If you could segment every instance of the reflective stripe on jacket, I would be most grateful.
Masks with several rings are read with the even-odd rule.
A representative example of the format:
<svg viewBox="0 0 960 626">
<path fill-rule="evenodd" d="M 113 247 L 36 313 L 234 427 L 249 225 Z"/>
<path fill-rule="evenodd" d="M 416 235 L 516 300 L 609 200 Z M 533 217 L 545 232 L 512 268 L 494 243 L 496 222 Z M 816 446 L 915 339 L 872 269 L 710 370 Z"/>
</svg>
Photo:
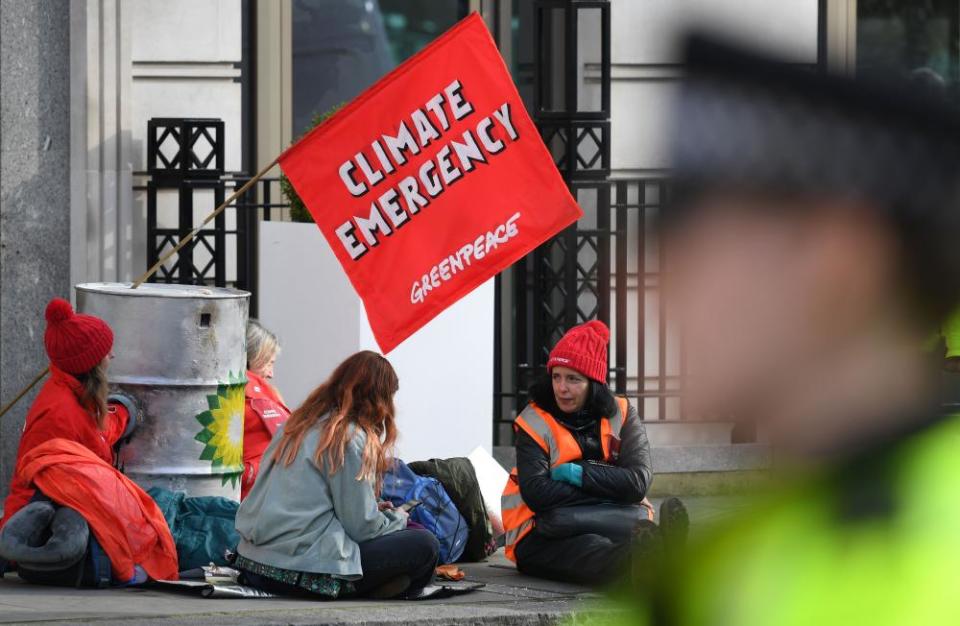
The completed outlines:
<svg viewBox="0 0 960 626">
<path fill-rule="evenodd" d="M 547 412 L 531 402 L 514 421 L 514 428 L 523 430 L 549 455 L 551 468 L 582 459 L 582 452 L 573 435 Z M 505 534 L 505 554 L 510 560 L 515 561 L 515 545 L 534 528 L 535 514 L 523 500 L 520 491 L 517 468 L 513 467 L 502 495 L 502 517 Z M 614 461 L 619 453 L 620 432 L 629 410 L 628 400 L 618 397 L 616 401 L 617 411 L 613 417 L 600 419 L 600 438 L 605 463 Z"/>
</svg>

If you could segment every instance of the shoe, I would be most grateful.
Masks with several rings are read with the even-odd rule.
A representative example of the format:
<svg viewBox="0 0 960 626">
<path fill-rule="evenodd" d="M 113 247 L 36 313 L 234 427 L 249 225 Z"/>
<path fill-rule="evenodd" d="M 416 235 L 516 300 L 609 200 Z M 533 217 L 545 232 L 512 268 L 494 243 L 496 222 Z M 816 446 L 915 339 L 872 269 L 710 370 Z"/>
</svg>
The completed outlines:
<svg viewBox="0 0 960 626">
<path fill-rule="evenodd" d="M 664 547 L 661 529 L 655 524 L 648 520 L 643 520 L 638 524 L 635 534 L 633 544 L 633 552 L 631 560 L 631 579 L 635 588 L 641 589 L 646 588 L 654 583 L 656 572 L 660 571 L 664 555 Z"/>
<path fill-rule="evenodd" d="M 484 587 L 486 583 L 453 583 L 455 584 L 433 585 L 429 585 L 421 589 L 409 591 L 402 595 L 399 599 L 410 601 L 416 601 L 432 599 L 443 599 L 474 592 Z"/>
<path fill-rule="evenodd" d="M 408 590 L 412 582 L 409 576 L 405 575 L 401 575 L 384 583 L 370 592 L 367 596 L 372 599 L 389 599 L 398 597 Z"/>
<path fill-rule="evenodd" d="M 684 550 L 687 543 L 689 532 L 689 514 L 681 500 L 674 496 L 663 501 L 660 507 L 660 527 L 666 552 L 672 556 Z"/>
</svg>

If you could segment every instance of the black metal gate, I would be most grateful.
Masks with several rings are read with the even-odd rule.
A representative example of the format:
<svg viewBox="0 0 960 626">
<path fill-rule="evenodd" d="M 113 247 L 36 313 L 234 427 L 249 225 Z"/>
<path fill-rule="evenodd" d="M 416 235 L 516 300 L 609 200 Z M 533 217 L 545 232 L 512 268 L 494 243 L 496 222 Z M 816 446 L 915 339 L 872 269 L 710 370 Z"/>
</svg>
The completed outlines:
<svg viewBox="0 0 960 626">
<path fill-rule="evenodd" d="M 223 202 L 225 196 L 224 169 L 224 122 L 218 119 L 202 118 L 153 118 L 148 121 L 147 153 L 149 180 L 147 184 L 147 266 L 151 268 L 168 248 L 172 248 L 194 228 L 194 202 L 197 192 L 212 191 L 213 208 Z M 176 261 L 171 265 L 161 266 L 150 282 L 175 282 L 185 284 L 203 284 L 226 285 L 224 254 L 226 233 L 225 214 L 221 213 L 215 220 L 212 228 L 200 231 L 192 244 L 184 247 L 176 256 Z M 158 198 L 164 190 L 175 191 L 177 195 L 176 212 L 176 225 L 161 227 L 158 221 Z"/>
<path fill-rule="evenodd" d="M 608 1 L 537 0 L 527 17 L 532 38 L 532 89 L 527 103 L 544 140 L 571 192 L 589 214 L 516 264 L 499 287 L 510 291 L 501 297 L 512 309 L 510 328 L 504 329 L 503 317 L 497 316 L 499 326 L 495 378 L 495 443 L 500 443 L 517 411 L 525 402 L 525 390 L 542 371 L 550 348 L 568 327 L 589 319 L 609 320 L 610 236 L 609 212 L 610 132 L 610 6 Z M 578 42 L 583 38 L 598 44 L 596 94 L 583 94 L 585 81 L 580 80 L 581 52 Z M 588 95 L 599 96 L 591 106 L 585 106 Z"/>
<path fill-rule="evenodd" d="M 569 327 L 597 318 L 611 326 L 610 375 L 615 392 L 632 398 L 645 420 L 679 416 L 679 357 L 681 351 L 668 327 L 665 305 L 660 295 L 661 254 L 656 235 L 657 216 L 668 195 L 669 184 L 663 177 L 610 181 L 610 76 L 610 2 L 598 0 L 536 0 L 530 19 L 532 82 L 527 103 L 565 181 L 585 213 L 582 219 L 517 263 L 499 279 L 495 363 L 494 444 L 511 443 L 513 418 L 526 402 L 526 390 L 543 371 L 550 349 Z"/>
<path fill-rule="evenodd" d="M 250 174 L 224 172 L 224 121 L 217 119 L 201 118 L 154 118 L 148 121 L 147 161 L 149 178 L 145 187 L 147 203 L 147 267 L 151 267 L 168 250 L 172 248 L 195 227 L 197 222 L 222 203 L 228 194 L 247 183 Z M 242 196 L 217 216 L 209 226 L 200 230 L 194 239 L 149 279 L 155 282 L 237 287 L 251 292 L 250 313 L 255 317 L 258 312 L 258 227 L 261 220 L 270 221 L 275 213 L 290 208 L 280 192 L 278 177 L 263 177 Z M 176 194 L 175 202 L 169 197 Z"/>
</svg>

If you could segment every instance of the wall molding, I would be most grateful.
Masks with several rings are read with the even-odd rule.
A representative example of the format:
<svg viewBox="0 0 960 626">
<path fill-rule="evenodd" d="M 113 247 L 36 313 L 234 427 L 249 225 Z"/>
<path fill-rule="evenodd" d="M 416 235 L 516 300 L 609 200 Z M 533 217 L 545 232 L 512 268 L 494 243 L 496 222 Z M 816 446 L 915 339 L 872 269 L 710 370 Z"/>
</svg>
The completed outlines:
<svg viewBox="0 0 960 626">
<path fill-rule="evenodd" d="M 679 64 L 651 64 L 629 63 L 611 63 L 611 82 L 673 82 L 679 80 L 683 77 L 683 66 Z M 599 82 L 601 69 L 598 63 L 585 63 L 584 67 L 583 76 L 586 83 Z"/>
<path fill-rule="evenodd" d="M 210 63 L 156 62 L 139 62 L 132 62 L 132 76 L 134 80 L 141 79 L 162 80 L 166 79 L 187 80 L 193 79 L 200 80 L 220 79 L 229 80 L 240 80 L 243 71 L 233 62 Z"/>
<path fill-rule="evenodd" d="M 71 189 L 70 200 L 70 279 L 72 284 L 90 281 L 129 281 L 132 275 L 133 237 L 137 230 L 133 217 L 130 95 L 132 86 L 129 7 L 120 0 L 77 0 L 70 3 L 70 95 L 71 103 L 70 138 Z"/>
</svg>

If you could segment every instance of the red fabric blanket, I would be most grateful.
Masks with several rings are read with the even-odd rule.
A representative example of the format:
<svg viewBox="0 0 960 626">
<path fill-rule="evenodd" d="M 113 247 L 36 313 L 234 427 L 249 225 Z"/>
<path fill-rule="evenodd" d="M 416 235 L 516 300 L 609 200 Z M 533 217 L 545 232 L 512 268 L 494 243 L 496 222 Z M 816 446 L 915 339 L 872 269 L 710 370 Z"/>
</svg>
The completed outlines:
<svg viewBox="0 0 960 626">
<path fill-rule="evenodd" d="M 86 519 L 93 533 L 110 559 L 115 579 L 126 582 L 134 577 L 134 565 L 140 565 L 152 579 L 175 580 L 178 576 L 178 563 L 175 543 L 161 511 L 147 493 L 116 469 L 81 444 L 61 438 L 55 438 L 41 444 L 24 454 L 16 470 L 17 477 L 33 485 L 58 504 L 75 509 Z"/>
</svg>

